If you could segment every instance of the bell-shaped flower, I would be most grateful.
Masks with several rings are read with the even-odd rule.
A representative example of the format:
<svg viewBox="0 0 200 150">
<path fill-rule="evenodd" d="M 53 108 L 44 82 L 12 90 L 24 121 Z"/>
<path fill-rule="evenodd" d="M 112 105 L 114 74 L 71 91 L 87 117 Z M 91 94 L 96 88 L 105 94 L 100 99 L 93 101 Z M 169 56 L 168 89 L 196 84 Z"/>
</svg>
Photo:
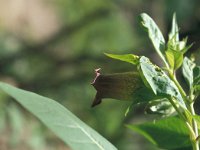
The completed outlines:
<svg viewBox="0 0 200 150">
<path fill-rule="evenodd" d="M 92 107 L 93 107 L 101 103 L 103 98 L 109 98 L 121 100 L 132 101 L 135 103 L 146 102 L 153 99 L 156 99 L 156 94 L 155 96 L 151 89 L 147 88 L 144 84 L 138 72 L 130 72 L 118 73 L 103 75 L 100 73 L 100 69 L 95 69 L 96 76 L 92 83 L 91 84 L 93 85 L 97 92 L 93 102 Z"/>
</svg>

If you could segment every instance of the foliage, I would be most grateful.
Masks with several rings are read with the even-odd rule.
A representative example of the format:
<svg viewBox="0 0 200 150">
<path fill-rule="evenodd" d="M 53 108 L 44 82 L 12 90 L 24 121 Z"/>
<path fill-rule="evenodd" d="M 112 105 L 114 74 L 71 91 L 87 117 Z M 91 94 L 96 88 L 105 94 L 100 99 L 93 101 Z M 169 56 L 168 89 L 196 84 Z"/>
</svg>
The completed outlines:
<svg viewBox="0 0 200 150">
<path fill-rule="evenodd" d="M 188 149 L 199 150 L 199 134 L 198 129 L 199 119 L 194 110 L 194 103 L 199 94 L 199 78 L 200 74 L 199 67 L 193 61 L 186 57 L 184 57 L 185 52 L 193 45 L 186 46 L 187 38 L 186 38 L 181 41 L 179 39 L 178 26 L 176 20 L 176 15 L 174 14 L 172 22 L 172 28 L 169 34 L 169 38 L 167 44 L 160 30 L 154 21 L 145 13 L 141 14 L 142 24 L 148 33 L 148 35 L 155 48 L 156 51 L 165 65 L 164 69 L 157 66 L 150 61 L 147 57 L 143 56 L 138 56 L 130 54 L 124 55 L 119 55 L 107 54 L 109 57 L 130 63 L 137 66 L 138 71 L 143 82 L 146 87 L 152 90 L 152 93 L 154 93 L 154 97 L 150 100 L 148 102 L 146 106 L 146 110 L 151 110 L 146 112 L 163 115 L 164 119 L 156 121 L 152 123 L 145 123 L 138 125 L 129 125 L 130 128 L 136 131 L 144 136 L 151 142 L 161 148 L 168 149 Z M 188 96 L 179 83 L 176 78 L 176 72 L 180 67 L 182 65 L 182 73 L 187 82 L 189 87 Z M 174 109 L 176 113 L 172 112 L 166 110 L 170 108 L 169 103 Z M 173 115 L 176 115 L 176 117 L 169 117 Z M 144 103 L 144 99 L 140 101 Z M 111 92 L 115 91 L 108 91 Z"/>
<path fill-rule="evenodd" d="M 120 53 L 127 49 L 126 53 L 138 53 L 135 51 L 129 51 L 139 49 L 148 49 L 150 48 L 139 28 L 134 24 L 132 19 L 139 15 L 138 8 L 141 9 L 151 6 L 150 14 L 156 14 L 155 18 L 161 26 L 161 28 L 168 26 L 170 11 L 176 10 L 181 22 L 184 26 L 181 29 L 182 33 L 196 31 L 194 27 L 196 20 L 194 20 L 198 4 L 196 0 L 192 4 L 189 0 L 183 1 L 149 2 L 144 2 L 126 0 L 124 1 L 114 1 L 110 2 L 86 0 L 87 1 L 75 1 L 71 0 L 67 1 L 62 0 L 60 1 L 44 3 L 41 1 L 34 1 L 43 3 L 47 7 L 52 6 L 54 14 L 58 15 L 60 27 L 56 27 L 56 33 L 43 38 L 35 38 L 32 34 L 44 36 L 41 31 L 48 31 L 46 24 L 50 24 L 46 18 L 40 20 L 40 24 L 36 24 L 39 33 L 28 26 L 36 23 L 28 21 L 26 17 L 31 18 L 30 13 L 26 13 L 34 8 L 33 4 L 30 9 L 25 8 L 25 14 L 20 10 L 24 7 L 20 5 L 19 12 L 26 21 L 25 27 L 21 23 L 20 26 L 9 22 L 9 26 L 15 26 L 10 29 L 3 26 L 4 22 L 1 23 L 0 43 L 1 65 L 0 63 L 1 75 L 1 80 L 10 83 L 27 90 L 34 91 L 43 95 L 57 99 L 74 113 L 97 130 L 111 141 L 120 149 L 141 149 L 140 145 L 145 140 L 132 140 L 122 126 L 122 122 L 129 122 L 133 119 L 142 119 L 140 110 L 132 115 L 130 114 L 124 119 L 124 110 L 132 101 L 124 103 L 108 101 L 104 102 L 104 106 L 93 109 L 89 108 L 91 98 L 94 93 L 93 89 L 88 85 L 91 79 L 91 70 L 98 66 L 105 66 L 104 70 L 108 71 L 113 70 L 117 71 L 134 69 L 131 65 L 124 65 L 120 62 L 112 63 L 108 63 L 106 58 L 99 54 L 108 49 L 113 49 L 116 53 Z M 10 140 L 8 146 L 12 141 L 12 135 L 7 121 L 7 112 L 11 112 L 8 119 L 10 121 L 13 133 L 15 139 L 23 141 L 23 143 L 30 142 L 37 143 L 35 149 L 49 149 L 39 147 L 38 142 L 42 143 L 44 139 L 48 146 L 53 149 L 52 145 L 63 143 L 56 139 L 51 139 L 55 137 L 29 114 L 20 107 L 16 107 L 22 115 L 18 115 L 17 111 L 11 107 L 13 102 L 10 102 L 6 96 L 1 96 L 1 133 L 1 137 L 9 137 Z M 146 109 L 149 105 L 151 113 L 164 112 L 164 107 L 159 102 L 162 98 L 150 101 L 141 97 L 137 102 L 147 102 Z M 25 137 L 21 140 L 16 131 L 20 128 L 25 128 L 21 134 L 28 135 L 32 139 Z M 27 134 L 27 128 L 31 129 L 35 122 L 37 125 L 31 133 Z M 143 55 L 148 56 L 153 53 L 147 50 Z M 198 67 L 193 70 L 198 79 Z M 198 94 L 198 83 L 193 91 Z M 12 14 L 5 17 L 15 20 Z M 159 5 L 165 8 L 166 13 L 165 15 Z M 144 143 L 142 149 L 149 148 L 148 142 L 146 147 Z M 189 35 L 190 39 L 194 39 L 194 37 L 199 37 L 194 35 Z M 140 96 L 144 96 L 145 92 L 141 92 Z M 17 150 L 16 144 L 12 147 Z M 170 57 L 173 60 L 177 60 L 177 58 Z M 187 10 L 187 14 L 181 12 Z M 173 68 L 173 62 L 169 65 Z M 42 16 L 41 11 L 38 17 Z M 168 62 L 170 58 L 166 56 Z M 148 91 L 151 91 L 151 87 L 149 87 Z M 24 148 L 22 144 L 20 150 Z M 54 12 L 55 7 L 58 11 Z M 6 10 L 10 9 L 1 9 L 1 11 Z M 4 15 L 9 13 L 0 13 Z M 38 13 L 33 15 L 37 17 Z M 46 13 L 46 9 L 42 10 Z M 110 53 L 114 51 L 106 51 Z M 7 126 L 9 130 L 5 130 Z M 16 13 L 17 17 L 20 14 Z M 28 121 L 25 124 L 24 120 Z M 189 23 L 193 20 L 192 24 Z M 170 8 L 175 7 L 175 9 Z"/>
<path fill-rule="evenodd" d="M 106 149 L 113 150 L 117 150 L 114 146 L 101 136 L 95 131 L 85 124 L 75 116 L 69 111 L 61 105 L 53 100 L 36 94 L 31 92 L 29 92 L 22 90 L 16 88 L 4 83 L 0 83 L 0 88 L 9 95 L 16 99 L 19 103 L 23 106 L 38 118 L 50 129 L 59 137 L 72 148 L 75 150 L 108 150 Z"/>
<path fill-rule="evenodd" d="M 181 148 L 183 149 L 187 149 L 187 147 L 190 147 L 190 141 L 188 137 L 188 130 L 186 126 L 182 120 L 176 117 L 167 117 L 169 118 L 153 121 L 155 122 L 147 122 L 143 124 L 129 125 L 127 126 L 132 130 L 137 132 L 140 134 L 141 134 L 151 142 L 159 147 L 159 148 L 164 149 L 171 149 L 169 150 Z"/>
<path fill-rule="evenodd" d="M 165 44 L 165 40 L 160 30 L 156 24 L 147 14 L 143 13 L 142 15 L 141 13 L 141 17 L 142 21 L 141 22 L 143 26 L 144 26 L 148 33 L 149 37 L 153 44 L 155 48 L 155 49 L 165 64 L 168 65 L 165 56 L 164 58 Z"/>
</svg>

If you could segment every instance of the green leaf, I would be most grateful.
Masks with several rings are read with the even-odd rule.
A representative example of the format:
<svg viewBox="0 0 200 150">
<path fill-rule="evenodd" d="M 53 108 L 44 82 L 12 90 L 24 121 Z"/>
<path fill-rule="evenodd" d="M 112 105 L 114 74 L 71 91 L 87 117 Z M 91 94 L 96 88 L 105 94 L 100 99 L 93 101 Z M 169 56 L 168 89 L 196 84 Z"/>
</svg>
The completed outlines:
<svg viewBox="0 0 200 150">
<path fill-rule="evenodd" d="M 182 71 L 184 77 L 190 88 L 190 89 L 193 88 L 195 93 L 198 95 L 200 91 L 200 66 L 197 66 L 193 61 L 186 57 L 185 57 L 183 62 Z"/>
<path fill-rule="evenodd" d="M 179 41 L 178 25 L 177 24 L 176 18 L 176 14 L 175 13 L 173 14 L 172 25 L 171 32 L 169 34 L 169 39 L 174 39 L 176 43 L 177 42 Z"/>
<path fill-rule="evenodd" d="M 176 15 L 174 12 L 173 16 L 171 32 L 169 34 L 169 39 L 167 45 L 166 56 L 168 61 L 170 65 L 170 67 L 173 72 L 179 68 L 182 64 L 183 60 L 183 56 L 185 52 L 185 46 L 187 39 L 186 41 L 184 40 L 179 42 L 179 36 L 178 27 L 176 19 Z"/>
<path fill-rule="evenodd" d="M 167 149 L 171 149 L 169 150 L 182 148 L 183 149 L 187 147 L 191 147 L 190 142 L 189 133 L 187 128 L 184 122 L 180 119 L 176 117 L 170 117 L 164 119 L 152 122 L 145 123 L 136 125 L 128 125 L 129 128 L 145 137 L 146 138 L 152 143 L 160 148 Z"/>
<path fill-rule="evenodd" d="M 200 66 L 195 66 L 193 70 L 193 80 L 194 80 L 193 84 L 196 85 L 200 84 Z"/>
<path fill-rule="evenodd" d="M 200 91 L 200 66 L 195 66 L 193 70 L 193 81 L 194 79 L 193 83 L 193 87 L 196 94 L 198 95 Z"/>
<path fill-rule="evenodd" d="M 104 53 L 105 55 L 111 58 L 119 60 L 130 63 L 136 65 L 138 64 L 139 60 L 139 56 L 131 54 L 119 55 L 112 54 Z"/>
<path fill-rule="evenodd" d="M 177 148 L 172 150 L 191 150 L 193 148 L 190 146 L 189 146 L 182 148 Z"/>
<path fill-rule="evenodd" d="M 195 66 L 195 63 L 188 58 L 186 56 L 183 61 L 182 70 L 183 75 L 190 88 L 193 86 L 193 70 Z"/>
<path fill-rule="evenodd" d="M 7 84 L 0 82 L 0 89 L 2 90 L 10 96 L 12 97 L 24 107 L 34 115 L 40 120 L 59 137 L 66 143 L 74 150 L 116 150 L 116 148 L 104 138 L 91 128 L 84 123 L 64 107 L 55 101 L 51 99 L 38 95 L 34 93 L 19 89 Z"/>
<path fill-rule="evenodd" d="M 173 51 L 166 50 L 168 51 L 164 52 L 166 53 L 166 56 L 171 69 L 174 69 L 175 64 L 175 60 L 174 56 Z"/>
<path fill-rule="evenodd" d="M 160 30 L 156 24 L 151 17 L 150 18 L 147 14 L 143 13 L 141 15 L 142 22 L 141 20 L 142 25 L 146 28 L 150 39 L 153 44 L 155 49 L 167 67 L 168 67 L 168 64 L 165 57 L 165 40 Z"/>
<path fill-rule="evenodd" d="M 183 53 L 181 52 L 177 52 L 177 50 L 174 54 L 175 63 L 174 70 L 176 70 L 181 67 L 181 66 L 183 62 Z"/>
<path fill-rule="evenodd" d="M 193 46 L 193 43 L 187 46 L 186 46 L 186 43 L 185 43 L 185 47 L 184 47 L 181 49 L 181 46 L 179 46 L 179 49 L 181 49 L 182 52 L 183 52 L 184 55 Z M 187 41 L 186 41 L 187 42 Z M 179 45 L 180 45 L 180 44 Z"/>
<path fill-rule="evenodd" d="M 170 65 L 170 68 L 174 70 L 176 70 L 182 65 L 183 59 L 183 53 L 181 51 L 177 51 L 169 49 L 169 50 L 166 51 L 166 56 Z"/>
<path fill-rule="evenodd" d="M 193 120 L 194 118 L 197 123 L 199 131 L 200 129 L 200 116 L 199 115 L 195 115 L 191 117 L 193 117 Z"/>
<path fill-rule="evenodd" d="M 168 99 L 164 98 L 163 99 L 159 99 L 151 101 L 148 101 L 150 102 L 146 105 L 145 110 L 145 112 L 148 114 L 156 114 L 160 115 L 164 117 L 172 115 L 174 112 L 175 114 L 175 110 Z"/>
<path fill-rule="evenodd" d="M 170 79 L 162 69 L 155 65 L 151 63 L 149 59 L 143 56 L 140 59 L 140 66 L 139 71 L 141 75 L 143 78 L 144 82 L 147 82 L 155 94 L 159 96 L 163 96 L 165 98 L 169 98 L 174 97 L 176 98 L 178 103 L 183 107 L 186 108 L 185 104 L 181 95 L 177 87 L 174 82 Z"/>
</svg>

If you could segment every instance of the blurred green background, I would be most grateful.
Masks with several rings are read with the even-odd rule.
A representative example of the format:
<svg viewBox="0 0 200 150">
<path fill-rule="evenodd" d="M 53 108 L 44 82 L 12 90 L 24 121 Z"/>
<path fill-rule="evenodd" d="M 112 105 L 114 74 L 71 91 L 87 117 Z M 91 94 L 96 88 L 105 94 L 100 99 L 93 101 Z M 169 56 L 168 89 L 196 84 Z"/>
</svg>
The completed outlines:
<svg viewBox="0 0 200 150">
<path fill-rule="evenodd" d="M 0 80 L 16 86 L 51 98 L 56 100 L 67 108 L 110 141 L 120 150 L 157 150 L 147 140 L 127 129 L 124 125 L 130 123 L 137 123 L 146 121 L 149 116 L 144 116 L 142 108 L 135 108 L 125 117 L 125 112 L 131 102 L 124 103 L 112 100 L 106 100 L 100 105 L 95 108 L 90 107 L 95 95 L 95 90 L 90 84 L 94 76 L 94 69 L 98 68 L 102 68 L 102 72 L 107 73 L 130 71 L 136 69 L 131 65 L 104 57 L 103 52 L 119 54 L 131 53 L 148 56 L 155 62 L 160 64 L 160 60 L 154 50 L 146 34 L 140 25 L 138 17 L 143 12 L 149 14 L 156 22 L 167 40 L 167 33 L 170 29 L 172 15 L 176 11 L 181 37 L 189 36 L 189 43 L 195 42 L 194 45 L 187 55 L 191 53 L 197 53 L 197 61 L 199 61 L 200 33 L 200 0 L 109 0 L 14 0 L 0 0 Z M 20 106 L 1 92 L 0 97 L 0 150 L 69 150 L 68 147 L 34 117 Z"/>
</svg>

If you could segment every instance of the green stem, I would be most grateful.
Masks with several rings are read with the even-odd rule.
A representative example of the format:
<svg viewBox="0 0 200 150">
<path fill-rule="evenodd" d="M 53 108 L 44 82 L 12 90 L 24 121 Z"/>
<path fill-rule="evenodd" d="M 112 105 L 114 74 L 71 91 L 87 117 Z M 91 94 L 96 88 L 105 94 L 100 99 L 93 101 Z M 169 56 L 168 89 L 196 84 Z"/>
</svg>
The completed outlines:
<svg viewBox="0 0 200 150">
<path fill-rule="evenodd" d="M 172 102 L 171 102 L 174 107 L 178 113 L 180 117 L 186 121 L 186 124 L 190 132 L 190 138 L 193 149 L 194 150 L 200 150 L 199 147 L 199 140 L 195 140 L 197 139 L 199 135 L 198 134 L 198 127 L 196 122 L 193 118 L 192 120 L 192 124 L 188 123 L 190 122 L 188 118 L 187 120 L 187 117 L 184 117 L 184 116 L 176 106 L 176 105 L 172 103 L 173 101 L 172 99 Z M 194 104 L 193 99 L 194 95 L 193 97 L 193 92 L 190 92 L 189 96 L 189 100 L 185 92 L 179 83 L 176 78 L 175 73 L 174 74 L 169 71 L 169 73 L 168 71 L 170 77 L 174 82 L 178 88 L 182 97 L 184 100 L 185 104 L 186 104 L 188 109 L 192 115 L 195 115 L 195 113 L 193 105 Z M 189 102 L 189 107 L 188 105 Z"/>
<path fill-rule="evenodd" d="M 180 110 L 175 103 L 172 97 L 171 99 L 169 99 L 170 102 L 175 109 L 176 111 L 179 115 L 184 121 L 187 121 L 187 119 Z"/>
<path fill-rule="evenodd" d="M 192 127 L 195 134 L 195 138 L 196 136 L 195 140 L 192 141 L 193 149 L 195 150 L 199 150 L 199 140 L 197 140 L 198 136 L 199 136 L 198 133 L 198 126 L 196 121 L 194 120 L 196 119 L 192 119 Z M 189 110 L 193 116 L 194 114 L 195 116 L 195 113 L 193 105 L 194 104 L 193 101 L 190 105 Z"/>
<path fill-rule="evenodd" d="M 197 139 L 196 136 L 195 132 L 194 132 L 193 128 L 190 124 L 187 118 L 187 116 L 186 118 L 176 105 L 174 101 L 173 102 L 173 98 L 171 99 L 169 99 L 171 104 L 172 104 L 175 109 L 179 115 L 183 120 L 185 122 L 190 134 L 191 143 L 192 143 L 193 150 L 199 150 L 198 147 L 199 149 L 199 144 Z"/>
<path fill-rule="evenodd" d="M 198 150 L 199 150 L 199 142 L 198 137 L 199 137 L 198 133 L 199 135 L 198 131 L 198 127 L 197 123 L 193 117 L 192 120 L 192 127 L 195 134 L 195 138 L 196 137 L 194 141 L 193 142 L 193 149 Z M 194 108 L 194 101 L 195 97 L 194 95 L 194 91 L 193 87 L 190 88 L 189 97 L 189 103 L 190 101 L 189 107 L 188 109 L 193 116 L 196 115 Z"/>
<path fill-rule="evenodd" d="M 192 144 L 193 150 L 199 150 L 199 141 L 194 140 L 193 142 L 192 140 Z"/>
<path fill-rule="evenodd" d="M 177 80 L 176 77 L 175 73 L 173 74 L 169 72 L 169 77 L 170 75 L 171 81 L 172 79 L 178 88 L 180 92 L 180 93 L 185 100 L 186 94 L 185 92 Z"/>
</svg>

